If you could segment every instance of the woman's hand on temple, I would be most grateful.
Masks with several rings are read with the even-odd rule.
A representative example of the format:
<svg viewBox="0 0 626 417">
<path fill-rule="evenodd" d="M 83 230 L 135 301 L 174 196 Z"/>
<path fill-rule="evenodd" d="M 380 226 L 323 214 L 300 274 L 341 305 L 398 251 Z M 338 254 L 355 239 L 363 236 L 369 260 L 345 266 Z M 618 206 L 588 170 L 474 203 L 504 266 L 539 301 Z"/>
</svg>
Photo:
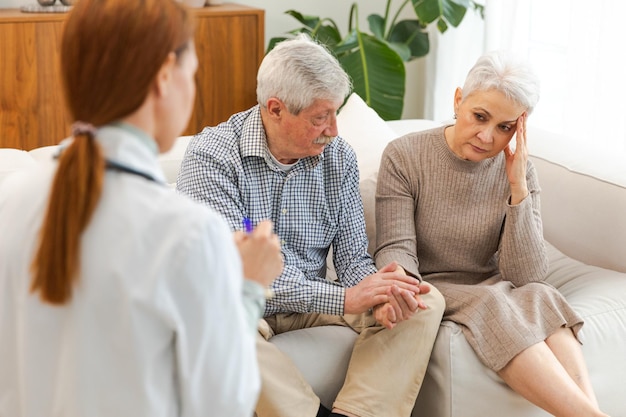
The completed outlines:
<svg viewBox="0 0 626 417">
<path fill-rule="evenodd" d="M 515 151 L 512 150 L 509 143 L 504 149 L 506 164 L 506 171 L 511 190 L 511 205 L 518 205 L 528 194 L 528 190 L 526 178 L 526 170 L 528 158 L 528 153 L 526 131 L 526 127 L 527 113 L 525 112 L 518 117 L 516 125 L 516 146 Z"/>
</svg>

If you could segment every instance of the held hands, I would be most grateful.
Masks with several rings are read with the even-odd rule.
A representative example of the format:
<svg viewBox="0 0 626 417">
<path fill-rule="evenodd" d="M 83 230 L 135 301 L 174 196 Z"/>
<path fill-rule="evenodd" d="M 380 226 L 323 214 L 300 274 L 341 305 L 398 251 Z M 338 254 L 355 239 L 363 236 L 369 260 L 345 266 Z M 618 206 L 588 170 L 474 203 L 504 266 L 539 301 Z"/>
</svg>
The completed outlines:
<svg viewBox="0 0 626 417">
<path fill-rule="evenodd" d="M 238 231 L 234 233 L 234 240 L 237 246 L 242 260 L 244 277 L 257 283 L 265 287 L 270 285 L 276 277 L 280 275 L 283 269 L 283 261 L 278 237 L 272 231 L 273 225 L 271 221 L 266 220 L 259 223 L 256 228 L 249 233 Z"/>
<path fill-rule="evenodd" d="M 397 324 L 402 321 L 408 319 L 419 309 L 428 309 L 427 305 L 422 301 L 420 295 L 428 293 L 431 288 L 426 284 L 419 284 L 419 292 L 415 293 L 405 290 L 400 290 L 396 285 L 392 286 L 388 292 L 389 299 L 388 303 L 380 304 L 374 307 L 374 316 L 377 321 L 388 329 L 392 329 Z M 396 272 L 400 272 L 406 274 L 402 267 L 397 266 Z"/>
<path fill-rule="evenodd" d="M 380 269 L 377 273 L 366 277 L 357 285 L 346 289 L 344 313 L 349 314 L 358 314 L 376 306 L 375 313 L 376 319 L 390 329 L 398 322 L 411 316 L 417 309 L 426 307 L 417 294 L 429 292 L 428 285 L 420 285 L 417 279 L 407 275 L 402 268 L 398 267 L 397 263 L 393 262 Z"/>
<path fill-rule="evenodd" d="M 525 112 L 517 118 L 516 139 L 516 150 L 512 151 L 509 143 L 504 149 L 506 161 L 506 171 L 511 190 L 511 205 L 519 204 L 528 194 L 526 178 L 526 170 L 528 158 L 528 154 L 526 132 L 526 127 L 527 113 Z"/>
</svg>

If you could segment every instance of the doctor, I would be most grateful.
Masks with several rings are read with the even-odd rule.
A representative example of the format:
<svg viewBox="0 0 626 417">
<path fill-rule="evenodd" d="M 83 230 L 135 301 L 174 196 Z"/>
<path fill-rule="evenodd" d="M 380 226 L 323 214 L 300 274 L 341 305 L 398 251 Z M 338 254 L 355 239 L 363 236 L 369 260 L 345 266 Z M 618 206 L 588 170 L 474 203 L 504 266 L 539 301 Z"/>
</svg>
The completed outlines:
<svg viewBox="0 0 626 417">
<path fill-rule="evenodd" d="M 156 155 L 168 150 L 187 124 L 195 96 L 194 74 L 198 65 L 193 42 L 193 25 L 189 12 L 175 0 L 80 0 L 73 8 L 65 26 L 61 51 L 62 72 L 67 104 L 74 119 L 73 140 L 50 166 L 16 175 L 3 183 L 0 195 L 0 416 L 22 417 L 183 416 L 251 416 L 260 387 L 255 351 L 256 323 L 264 308 L 263 290 L 283 269 L 278 241 L 269 222 L 261 222 L 252 233 L 234 235 L 219 215 L 167 188 Z"/>
</svg>

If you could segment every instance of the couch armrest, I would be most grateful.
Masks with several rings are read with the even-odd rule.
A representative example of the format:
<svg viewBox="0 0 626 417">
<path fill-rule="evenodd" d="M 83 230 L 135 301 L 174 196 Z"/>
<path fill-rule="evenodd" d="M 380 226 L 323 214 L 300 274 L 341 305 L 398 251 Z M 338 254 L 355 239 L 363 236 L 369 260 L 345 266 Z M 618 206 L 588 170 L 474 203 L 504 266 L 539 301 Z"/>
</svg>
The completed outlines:
<svg viewBox="0 0 626 417">
<path fill-rule="evenodd" d="M 545 238 L 565 254 L 585 263 L 626 273 L 626 258 L 623 253 L 626 246 L 626 188 L 619 185 L 607 182 L 589 175 L 573 172 L 558 164 L 533 155 L 532 160 L 538 172 L 541 189 L 541 198 L 542 214 Z"/>
</svg>

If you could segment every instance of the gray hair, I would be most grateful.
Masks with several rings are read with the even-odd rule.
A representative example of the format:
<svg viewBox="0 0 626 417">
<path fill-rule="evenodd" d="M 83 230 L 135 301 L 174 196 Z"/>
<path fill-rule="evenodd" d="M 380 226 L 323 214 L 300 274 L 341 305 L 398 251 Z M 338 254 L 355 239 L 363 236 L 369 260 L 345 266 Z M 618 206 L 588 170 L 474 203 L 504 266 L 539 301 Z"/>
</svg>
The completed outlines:
<svg viewBox="0 0 626 417">
<path fill-rule="evenodd" d="M 540 93 L 540 83 L 538 78 L 527 63 L 516 58 L 512 53 L 500 50 L 489 52 L 480 57 L 467 75 L 463 89 L 463 99 L 475 91 L 497 90 L 504 94 L 507 98 L 512 100 L 526 108 L 528 115 L 532 112 L 539 99 Z"/>
<path fill-rule="evenodd" d="M 276 97 L 285 104 L 289 112 L 296 115 L 319 99 L 337 101 L 345 99 L 352 89 L 350 79 L 337 60 L 325 47 L 314 41 L 307 34 L 302 34 L 293 39 L 282 41 L 266 55 L 261 64 L 257 76 L 257 102 L 264 107 L 269 98 Z"/>
</svg>

